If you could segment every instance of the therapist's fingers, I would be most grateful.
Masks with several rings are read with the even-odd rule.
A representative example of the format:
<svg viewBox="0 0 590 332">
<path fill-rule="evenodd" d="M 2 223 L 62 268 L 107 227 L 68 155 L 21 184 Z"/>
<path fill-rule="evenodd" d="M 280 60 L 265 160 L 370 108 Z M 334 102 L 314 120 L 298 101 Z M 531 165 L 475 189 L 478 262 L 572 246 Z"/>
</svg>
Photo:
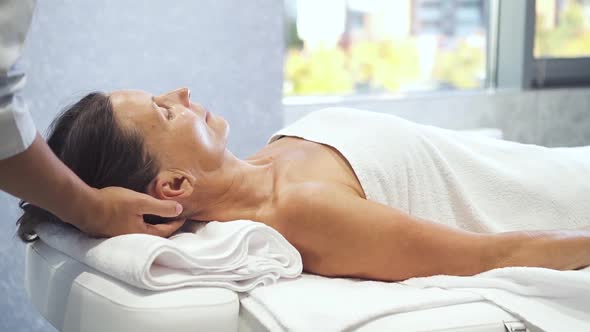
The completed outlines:
<svg viewBox="0 0 590 332">
<path fill-rule="evenodd" d="M 139 202 L 139 211 L 141 215 L 148 214 L 156 215 L 163 217 L 174 217 L 178 216 L 182 213 L 183 209 L 182 205 L 177 202 L 169 200 L 160 200 L 155 198 L 148 195 L 143 195 Z"/>
<path fill-rule="evenodd" d="M 153 225 L 145 223 L 146 229 L 146 233 L 152 235 L 163 237 L 169 237 L 185 223 L 186 219 L 182 219 L 176 220 L 161 224 Z"/>
<path fill-rule="evenodd" d="M 83 210 L 88 211 L 87 214 L 77 226 L 80 230 L 88 234 L 99 237 L 114 236 L 133 233 L 146 233 L 161 236 L 168 236 L 181 226 L 183 222 L 186 218 L 178 218 L 181 222 L 172 222 L 160 227 L 155 227 L 144 222 L 144 215 L 148 214 L 161 216 L 174 219 L 179 216 L 182 211 L 182 206 L 178 203 L 174 201 L 159 200 L 146 194 L 140 193 L 127 189 L 119 187 L 106 187 L 95 191 L 95 200 L 89 200 L 88 204 L 93 203 Z"/>
</svg>

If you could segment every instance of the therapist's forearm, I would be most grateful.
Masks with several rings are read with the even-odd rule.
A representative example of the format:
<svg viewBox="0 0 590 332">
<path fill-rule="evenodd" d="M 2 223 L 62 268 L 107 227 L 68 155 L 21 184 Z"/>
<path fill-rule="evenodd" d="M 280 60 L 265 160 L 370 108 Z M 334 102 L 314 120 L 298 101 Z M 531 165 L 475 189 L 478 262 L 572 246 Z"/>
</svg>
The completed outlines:
<svg viewBox="0 0 590 332">
<path fill-rule="evenodd" d="M 57 158 L 41 136 L 38 134 L 33 143 L 24 152 L 0 161 L 0 189 L 48 211 L 59 217 L 63 221 L 74 224 L 83 220 L 85 206 L 89 205 L 93 198 L 94 189 L 87 185 L 74 173 Z"/>
</svg>

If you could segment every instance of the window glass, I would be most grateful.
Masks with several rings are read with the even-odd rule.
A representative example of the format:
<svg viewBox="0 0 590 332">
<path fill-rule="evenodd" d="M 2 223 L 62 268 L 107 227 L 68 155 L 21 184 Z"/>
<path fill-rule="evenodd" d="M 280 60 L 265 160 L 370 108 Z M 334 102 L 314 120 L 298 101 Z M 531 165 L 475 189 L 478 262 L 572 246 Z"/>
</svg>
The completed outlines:
<svg viewBox="0 0 590 332">
<path fill-rule="evenodd" d="M 284 95 L 339 95 L 462 89 L 481 88 L 485 82 L 486 34 L 488 15 L 488 1 L 483 0 L 285 0 L 286 42 L 284 72 Z"/>
<path fill-rule="evenodd" d="M 534 55 L 537 57 L 586 57 L 590 56 L 590 0 L 536 0 L 535 40 Z"/>
</svg>

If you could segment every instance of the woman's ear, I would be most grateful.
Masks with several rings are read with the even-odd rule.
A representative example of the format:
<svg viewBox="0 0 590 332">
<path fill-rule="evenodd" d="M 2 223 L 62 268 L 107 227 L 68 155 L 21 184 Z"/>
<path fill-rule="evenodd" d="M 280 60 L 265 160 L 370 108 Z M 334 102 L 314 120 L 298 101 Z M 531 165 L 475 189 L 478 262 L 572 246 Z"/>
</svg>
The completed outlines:
<svg viewBox="0 0 590 332">
<path fill-rule="evenodd" d="M 194 179 L 184 172 L 172 171 L 161 171 L 150 184 L 148 191 L 149 194 L 159 199 L 164 199 L 177 200 L 188 197 L 193 193 Z"/>
</svg>

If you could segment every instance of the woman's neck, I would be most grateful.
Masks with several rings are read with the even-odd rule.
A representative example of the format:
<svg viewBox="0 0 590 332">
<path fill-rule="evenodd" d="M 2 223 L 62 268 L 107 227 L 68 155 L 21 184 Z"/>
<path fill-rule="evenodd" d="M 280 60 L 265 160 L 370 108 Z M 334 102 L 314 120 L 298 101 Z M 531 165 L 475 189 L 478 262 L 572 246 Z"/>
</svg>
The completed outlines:
<svg viewBox="0 0 590 332">
<path fill-rule="evenodd" d="M 271 156 L 241 160 L 231 155 L 227 164 L 224 168 L 223 175 L 216 181 L 221 185 L 216 185 L 217 189 L 215 193 L 206 190 L 192 200 L 195 206 L 187 208 L 197 212 L 190 219 L 206 221 L 250 220 L 264 222 L 266 213 L 272 208 L 276 192 L 277 177 L 276 164 Z"/>
</svg>

